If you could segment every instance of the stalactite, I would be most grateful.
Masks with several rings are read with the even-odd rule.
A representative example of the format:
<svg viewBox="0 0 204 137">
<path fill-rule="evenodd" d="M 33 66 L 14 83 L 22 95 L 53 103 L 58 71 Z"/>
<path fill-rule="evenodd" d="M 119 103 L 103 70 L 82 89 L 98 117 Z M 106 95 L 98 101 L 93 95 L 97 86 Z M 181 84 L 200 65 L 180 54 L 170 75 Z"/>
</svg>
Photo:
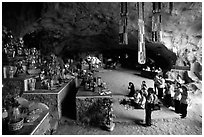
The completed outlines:
<svg viewBox="0 0 204 137">
<path fill-rule="evenodd" d="M 145 64 L 146 62 L 146 56 L 145 41 L 145 35 L 144 20 L 144 2 L 138 2 L 137 4 L 138 20 L 138 38 L 139 36 L 138 41 L 138 63 L 141 64 Z"/>
</svg>

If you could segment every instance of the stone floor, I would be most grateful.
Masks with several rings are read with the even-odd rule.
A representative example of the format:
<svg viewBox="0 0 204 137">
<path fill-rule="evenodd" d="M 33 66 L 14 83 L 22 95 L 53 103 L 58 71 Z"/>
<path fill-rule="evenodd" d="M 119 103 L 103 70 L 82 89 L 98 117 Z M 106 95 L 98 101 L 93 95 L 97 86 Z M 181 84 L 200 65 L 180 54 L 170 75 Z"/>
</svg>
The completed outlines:
<svg viewBox="0 0 204 137">
<path fill-rule="evenodd" d="M 167 108 L 164 106 L 161 107 L 161 110 L 153 111 L 152 116 L 153 122 L 151 127 L 144 127 L 143 124 L 145 114 L 144 110 L 140 109 L 130 109 L 132 108 L 127 109 L 122 105 L 119 104 L 119 101 L 124 98 L 128 93 L 127 87 L 130 80 L 135 84 L 136 89 L 140 87 L 142 81 L 145 80 L 148 87 L 153 87 L 153 80 L 141 77 L 137 75 L 137 72 L 128 70 L 101 70 L 96 74 L 101 76 L 103 80 L 107 83 L 107 87 L 112 91 L 113 95 L 114 102 L 113 109 L 116 116 L 114 120 L 116 124 L 115 129 L 111 132 L 106 131 L 98 127 L 94 127 L 80 124 L 73 120 L 68 119 L 65 117 L 62 118 L 60 124 L 56 133 L 56 135 L 191 135 L 198 135 L 202 134 L 202 116 L 193 111 L 189 110 L 187 118 L 181 119 L 179 114 L 176 114 L 172 108 Z"/>
</svg>

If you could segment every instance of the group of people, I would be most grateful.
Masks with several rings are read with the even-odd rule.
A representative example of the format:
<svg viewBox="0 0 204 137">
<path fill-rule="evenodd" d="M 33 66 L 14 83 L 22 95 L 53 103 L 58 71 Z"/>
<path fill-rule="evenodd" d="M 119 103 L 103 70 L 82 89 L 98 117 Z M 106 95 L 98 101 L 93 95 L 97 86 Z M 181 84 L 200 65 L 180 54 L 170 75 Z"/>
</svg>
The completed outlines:
<svg viewBox="0 0 204 137">
<path fill-rule="evenodd" d="M 163 101 L 166 106 L 167 107 L 171 107 L 171 106 L 175 108 L 175 112 L 181 114 L 181 118 L 185 118 L 187 115 L 188 97 L 187 87 L 186 87 L 180 79 L 178 79 L 173 82 L 165 82 L 165 79 L 160 75 L 156 75 L 154 79 L 155 92 L 156 90 L 157 92 L 158 98 L 162 101 Z"/>
<path fill-rule="evenodd" d="M 128 97 L 129 97 L 134 100 L 135 104 L 140 108 L 145 109 L 146 115 L 145 122 L 146 120 L 146 126 L 151 126 L 151 114 L 153 110 L 159 110 L 160 108 L 160 103 L 162 103 L 168 107 L 168 108 L 172 106 L 173 107 L 175 108 L 175 112 L 181 114 L 181 118 L 185 118 L 187 115 L 188 100 L 188 96 L 187 87 L 178 82 L 174 83 L 164 81 L 166 80 L 160 75 L 156 75 L 154 79 L 154 88 L 149 87 L 149 89 L 147 86 L 145 81 L 142 81 L 141 88 L 140 90 L 135 90 L 134 84 L 131 82 L 130 81 L 128 86 L 129 92 Z"/>
<path fill-rule="evenodd" d="M 174 106 L 175 110 L 176 113 L 181 114 L 181 118 L 185 118 L 187 115 L 188 100 L 188 96 L 187 87 L 183 85 L 182 85 L 179 83 L 173 84 L 169 83 L 167 84 L 166 93 L 167 91 L 166 96 L 165 103 L 167 107 Z"/>
<path fill-rule="evenodd" d="M 134 84 L 131 82 L 129 82 L 129 84 L 128 88 L 130 92 L 129 91 L 128 97 L 130 97 L 134 101 L 136 106 L 139 108 L 145 109 L 146 115 L 145 122 L 146 120 L 146 126 L 151 126 L 151 114 L 152 110 L 159 110 L 160 108 L 160 107 L 159 103 L 158 98 L 153 88 L 147 88 L 146 82 L 144 81 L 142 81 L 141 88 L 140 90 L 135 90 Z"/>
</svg>

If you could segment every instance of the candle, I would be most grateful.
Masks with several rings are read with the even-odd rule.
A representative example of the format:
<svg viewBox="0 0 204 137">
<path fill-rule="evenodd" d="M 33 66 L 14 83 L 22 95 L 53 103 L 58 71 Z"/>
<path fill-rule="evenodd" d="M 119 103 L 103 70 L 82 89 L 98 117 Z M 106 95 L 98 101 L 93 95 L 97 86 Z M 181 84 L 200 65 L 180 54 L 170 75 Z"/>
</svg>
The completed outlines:
<svg viewBox="0 0 204 137">
<path fill-rule="evenodd" d="M 4 78 L 7 78 L 7 69 L 4 65 L 3 70 L 3 74 Z"/>
</svg>

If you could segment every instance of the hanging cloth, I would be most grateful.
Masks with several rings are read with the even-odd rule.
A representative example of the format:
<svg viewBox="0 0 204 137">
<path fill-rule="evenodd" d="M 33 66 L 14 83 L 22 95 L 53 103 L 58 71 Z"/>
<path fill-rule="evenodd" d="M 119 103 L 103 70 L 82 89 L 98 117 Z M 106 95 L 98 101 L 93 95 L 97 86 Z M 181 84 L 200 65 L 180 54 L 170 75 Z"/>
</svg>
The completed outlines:
<svg viewBox="0 0 204 137">
<path fill-rule="evenodd" d="M 146 56 L 145 41 L 145 35 L 144 20 L 144 2 L 138 2 L 137 4 L 138 20 L 138 63 L 141 64 L 145 64 L 146 62 Z"/>
<path fill-rule="evenodd" d="M 152 5 L 152 9 L 153 7 L 152 12 L 153 13 L 152 20 L 152 41 L 155 42 L 160 42 L 162 40 L 161 25 L 162 18 L 161 17 L 161 11 L 162 3 L 160 2 L 153 2 Z"/>
<path fill-rule="evenodd" d="M 127 2 L 121 2 L 120 14 L 121 18 L 119 22 L 119 44 L 123 45 L 127 45 L 128 43 L 127 27 L 127 12 L 128 14 L 127 7 Z"/>
</svg>

